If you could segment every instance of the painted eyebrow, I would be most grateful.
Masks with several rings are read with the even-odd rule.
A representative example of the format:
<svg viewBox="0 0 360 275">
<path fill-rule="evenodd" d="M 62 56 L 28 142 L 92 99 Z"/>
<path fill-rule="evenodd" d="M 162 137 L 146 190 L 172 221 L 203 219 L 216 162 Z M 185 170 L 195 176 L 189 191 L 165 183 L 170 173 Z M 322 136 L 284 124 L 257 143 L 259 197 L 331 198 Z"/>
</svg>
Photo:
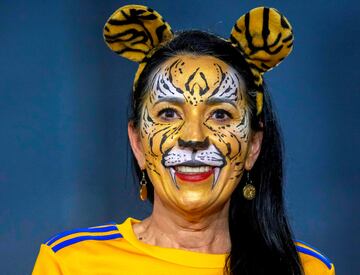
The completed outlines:
<svg viewBox="0 0 360 275">
<path fill-rule="evenodd" d="M 236 107 L 236 102 L 235 104 L 234 100 L 229 99 L 225 98 L 213 97 L 211 97 L 206 100 L 206 104 L 207 104 L 211 105 L 221 103 L 226 103 L 230 104 L 235 107 Z"/>
<path fill-rule="evenodd" d="M 159 99 L 154 103 L 154 107 L 155 106 L 160 103 L 163 102 L 168 102 L 172 103 L 183 104 L 185 102 L 183 98 L 173 97 L 163 97 Z"/>
</svg>

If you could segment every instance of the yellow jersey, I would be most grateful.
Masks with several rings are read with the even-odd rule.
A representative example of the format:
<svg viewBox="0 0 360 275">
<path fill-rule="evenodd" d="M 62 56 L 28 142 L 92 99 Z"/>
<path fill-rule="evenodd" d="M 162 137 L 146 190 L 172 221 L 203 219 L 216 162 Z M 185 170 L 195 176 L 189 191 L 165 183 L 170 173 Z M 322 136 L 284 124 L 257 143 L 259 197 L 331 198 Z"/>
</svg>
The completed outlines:
<svg viewBox="0 0 360 275">
<path fill-rule="evenodd" d="M 166 274 L 177 275 L 218 275 L 223 274 L 227 254 L 209 254 L 149 245 L 139 241 L 133 231 L 132 224 L 141 222 L 129 217 L 123 224 L 110 224 L 67 231 L 54 236 L 42 244 L 33 271 L 33 275 L 61 275 L 73 274 L 80 275 L 85 274 L 89 275 L 102 274 L 128 274 L 135 275 L 139 274 L 158 275 Z M 315 249 L 304 243 L 296 242 L 296 246 L 300 256 L 306 275 L 331 275 L 335 274 L 333 263 Z"/>
</svg>

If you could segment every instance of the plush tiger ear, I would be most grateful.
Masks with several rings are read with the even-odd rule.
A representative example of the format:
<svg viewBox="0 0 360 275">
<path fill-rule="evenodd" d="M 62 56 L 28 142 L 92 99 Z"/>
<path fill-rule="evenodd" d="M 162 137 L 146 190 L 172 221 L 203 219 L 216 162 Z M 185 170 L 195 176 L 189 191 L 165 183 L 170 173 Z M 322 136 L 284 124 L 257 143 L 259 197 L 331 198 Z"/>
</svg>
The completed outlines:
<svg viewBox="0 0 360 275">
<path fill-rule="evenodd" d="M 239 47 L 252 69 L 256 69 L 261 74 L 271 69 L 279 64 L 291 52 L 293 44 L 293 35 L 292 28 L 287 19 L 274 8 L 260 7 L 253 9 L 238 19 L 231 32 L 230 40 L 235 46 Z"/>
<path fill-rule="evenodd" d="M 152 50 L 165 41 L 169 40 L 173 35 L 170 27 L 168 23 L 166 23 L 159 13 L 147 7 L 140 5 L 127 5 L 120 8 L 111 15 L 104 27 L 103 35 L 106 43 L 114 52 L 123 57 L 139 63 L 145 62 L 147 57 L 152 53 Z"/>
<path fill-rule="evenodd" d="M 259 7 L 251 10 L 237 20 L 231 32 L 230 40 L 233 45 L 240 49 L 250 67 L 255 79 L 255 83 L 258 88 L 256 95 L 256 100 L 257 114 L 261 113 L 263 106 L 263 81 L 262 74 L 278 65 L 282 60 L 288 56 L 292 49 L 293 45 L 293 34 L 291 25 L 286 18 L 275 9 L 263 7 Z"/>
</svg>

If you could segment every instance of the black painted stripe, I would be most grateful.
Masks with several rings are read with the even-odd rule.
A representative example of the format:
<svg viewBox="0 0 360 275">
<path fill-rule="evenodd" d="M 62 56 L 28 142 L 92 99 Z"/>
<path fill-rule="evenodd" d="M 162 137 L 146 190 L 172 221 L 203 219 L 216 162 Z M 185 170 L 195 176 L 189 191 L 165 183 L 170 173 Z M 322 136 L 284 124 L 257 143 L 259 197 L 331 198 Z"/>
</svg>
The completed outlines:
<svg viewBox="0 0 360 275">
<path fill-rule="evenodd" d="M 185 87 L 187 91 L 189 91 L 191 95 L 193 95 L 193 91 L 190 91 L 190 83 L 194 78 L 199 69 L 199 66 L 189 77 L 186 83 L 185 82 Z"/>
</svg>

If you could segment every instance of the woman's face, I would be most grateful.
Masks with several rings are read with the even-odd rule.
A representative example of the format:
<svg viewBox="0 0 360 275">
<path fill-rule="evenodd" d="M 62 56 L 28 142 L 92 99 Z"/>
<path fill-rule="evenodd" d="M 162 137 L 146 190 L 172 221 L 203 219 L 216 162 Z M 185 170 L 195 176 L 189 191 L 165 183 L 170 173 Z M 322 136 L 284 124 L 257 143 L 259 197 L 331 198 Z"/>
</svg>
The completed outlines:
<svg viewBox="0 0 360 275">
<path fill-rule="evenodd" d="M 154 186 L 156 199 L 160 199 L 165 205 L 193 213 L 198 212 L 211 211 L 227 202 L 242 176 L 245 166 L 253 165 L 253 149 L 249 150 L 251 137 L 247 104 L 244 96 L 245 86 L 241 77 L 228 65 L 219 59 L 209 56 L 180 55 L 169 59 L 156 71 L 151 79 L 148 95 L 144 100 L 138 139 L 140 144 L 137 155 L 140 166 L 145 166 L 148 174 Z"/>
</svg>

